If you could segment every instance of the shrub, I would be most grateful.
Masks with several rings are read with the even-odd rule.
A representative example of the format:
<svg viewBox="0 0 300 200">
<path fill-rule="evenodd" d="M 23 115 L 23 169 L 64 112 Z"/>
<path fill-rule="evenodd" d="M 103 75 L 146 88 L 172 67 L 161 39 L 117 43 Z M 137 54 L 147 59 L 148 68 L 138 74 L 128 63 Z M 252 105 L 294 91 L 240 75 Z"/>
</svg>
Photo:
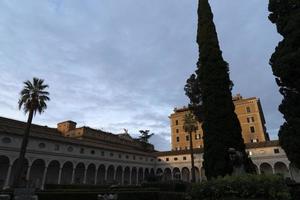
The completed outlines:
<svg viewBox="0 0 300 200">
<path fill-rule="evenodd" d="M 191 189 L 190 193 L 193 200 L 214 200 L 231 199 L 235 198 L 240 199 L 257 199 L 280 200 L 287 200 L 292 199 L 288 188 L 284 181 L 283 177 L 279 175 L 244 175 L 242 176 L 227 176 L 223 178 L 219 178 L 199 184 L 194 184 Z"/>
</svg>

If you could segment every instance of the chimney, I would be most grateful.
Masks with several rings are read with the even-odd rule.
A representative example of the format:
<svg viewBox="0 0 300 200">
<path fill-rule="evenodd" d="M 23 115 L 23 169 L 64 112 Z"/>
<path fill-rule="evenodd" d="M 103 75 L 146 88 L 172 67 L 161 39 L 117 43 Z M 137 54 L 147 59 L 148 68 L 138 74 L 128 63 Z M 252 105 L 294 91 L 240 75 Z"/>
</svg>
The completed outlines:
<svg viewBox="0 0 300 200">
<path fill-rule="evenodd" d="M 77 123 L 73 121 L 68 120 L 68 121 L 61 122 L 57 124 L 57 130 L 62 133 L 64 134 L 68 132 L 76 129 L 76 125 Z"/>
</svg>

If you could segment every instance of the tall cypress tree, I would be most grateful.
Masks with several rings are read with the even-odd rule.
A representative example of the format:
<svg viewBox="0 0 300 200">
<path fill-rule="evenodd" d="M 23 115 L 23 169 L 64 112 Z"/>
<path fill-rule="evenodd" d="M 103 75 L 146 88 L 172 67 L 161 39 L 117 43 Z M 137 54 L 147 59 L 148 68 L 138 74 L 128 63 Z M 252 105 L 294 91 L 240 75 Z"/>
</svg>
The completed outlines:
<svg viewBox="0 0 300 200">
<path fill-rule="evenodd" d="M 192 110 L 199 120 L 203 120 L 202 127 L 204 134 L 204 163 L 205 173 L 208 179 L 215 177 L 228 175 L 232 173 L 232 166 L 229 159 L 228 148 L 234 148 L 239 151 L 244 155 L 244 164 L 247 171 L 251 171 L 251 161 L 246 154 L 244 142 L 241 133 L 241 129 L 239 121 L 234 111 L 234 105 L 232 101 L 232 97 L 231 90 L 233 85 L 229 77 L 229 70 L 228 65 L 224 60 L 221 52 L 210 6 L 208 0 L 199 0 L 198 9 L 198 19 L 197 42 L 199 46 L 199 59 L 197 63 L 197 70 L 187 81 L 185 88 L 186 95 L 190 98 L 190 105 Z"/>
<path fill-rule="evenodd" d="M 280 127 L 279 134 L 279 138 L 280 144 L 285 151 L 289 160 L 299 168 L 300 168 L 300 0 L 269 0 L 269 9 L 270 13 L 269 18 L 272 23 L 276 24 L 278 33 L 283 36 L 283 40 L 278 45 L 270 60 L 270 63 L 272 67 L 273 73 L 276 77 L 276 82 L 280 88 L 279 90 L 283 97 L 282 103 L 279 107 L 279 111 L 283 114 L 285 120 L 284 124 Z"/>
</svg>

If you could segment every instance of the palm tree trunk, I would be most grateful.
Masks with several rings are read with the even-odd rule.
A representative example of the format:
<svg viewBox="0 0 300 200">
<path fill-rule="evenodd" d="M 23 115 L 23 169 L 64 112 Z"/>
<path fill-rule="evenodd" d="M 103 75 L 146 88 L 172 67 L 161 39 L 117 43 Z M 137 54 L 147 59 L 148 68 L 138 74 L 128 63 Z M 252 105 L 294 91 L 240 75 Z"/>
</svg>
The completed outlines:
<svg viewBox="0 0 300 200">
<path fill-rule="evenodd" d="M 192 167 L 191 171 L 192 177 L 191 182 L 194 183 L 195 183 L 195 178 L 196 180 L 195 175 L 194 159 L 193 144 L 192 141 L 192 131 L 189 131 L 190 143 L 190 147 L 191 163 Z"/>
<path fill-rule="evenodd" d="M 30 110 L 27 122 L 26 128 L 24 133 L 21 147 L 19 155 L 17 162 L 16 170 L 16 174 L 14 176 L 13 188 L 20 187 L 21 187 L 21 183 L 23 177 L 24 179 L 24 174 L 21 173 L 24 172 L 24 164 L 26 151 L 28 143 L 29 138 L 30 128 L 32 123 L 33 115 L 33 110 Z"/>
</svg>

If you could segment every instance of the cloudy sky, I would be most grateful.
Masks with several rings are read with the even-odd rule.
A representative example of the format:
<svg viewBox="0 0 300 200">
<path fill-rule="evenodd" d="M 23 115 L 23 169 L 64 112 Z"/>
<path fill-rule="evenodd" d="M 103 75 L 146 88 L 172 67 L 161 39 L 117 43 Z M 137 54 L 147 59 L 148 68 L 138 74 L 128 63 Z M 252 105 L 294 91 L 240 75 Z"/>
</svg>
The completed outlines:
<svg viewBox="0 0 300 200">
<path fill-rule="evenodd" d="M 68 120 L 76 121 L 79 126 L 88 126 L 119 134 L 125 127 L 133 136 L 141 129 L 149 129 L 156 134 L 152 140 L 158 150 L 170 150 L 170 139 L 169 116 L 175 107 L 186 105 L 188 101 L 183 89 L 186 80 L 196 67 L 198 49 L 196 41 L 197 0 L 28 0 L 0 0 L 0 116 L 26 121 L 26 116 L 16 107 L 23 81 L 36 77 L 43 78 L 50 87 L 51 100 L 45 113 L 34 118 L 34 123 L 55 127 L 57 122 Z M 215 17 L 215 21 L 224 58 L 230 65 L 231 77 L 235 85 L 232 93 L 240 93 L 245 97 L 257 96 L 261 99 L 268 130 L 272 138 L 277 138 L 277 131 L 283 119 L 277 108 L 281 100 L 268 60 L 280 38 L 274 26 L 268 20 L 267 1 L 257 0 L 242 1 L 238 0 L 210 0 Z"/>
</svg>

